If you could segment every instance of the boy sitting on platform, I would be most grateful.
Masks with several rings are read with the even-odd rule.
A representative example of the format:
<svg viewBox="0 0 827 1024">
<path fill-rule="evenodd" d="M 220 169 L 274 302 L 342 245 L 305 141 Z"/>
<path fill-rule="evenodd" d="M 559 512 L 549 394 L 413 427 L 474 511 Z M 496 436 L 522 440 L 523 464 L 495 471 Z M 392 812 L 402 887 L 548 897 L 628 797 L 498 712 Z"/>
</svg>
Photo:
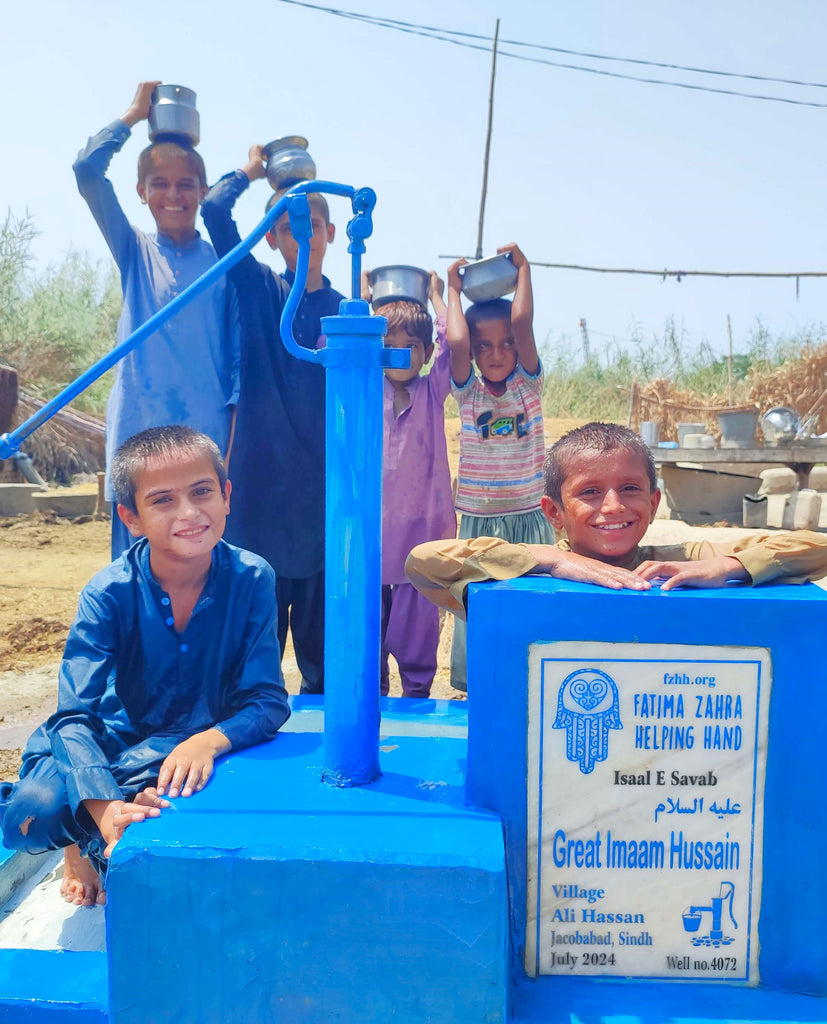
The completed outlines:
<svg viewBox="0 0 827 1024">
<path fill-rule="evenodd" d="M 78 613 L 69 634 L 60 671 L 58 709 L 31 737 L 24 752 L 19 783 L 0 783 L 0 821 L 5 846 L 34 853 L 66 847 L 62 894 L 67 901 L 87 906 L 106 901 L 99 872 L 128 825 L 160 814 L 169 797 L 189 796 L 205 787 L 218 755 L 271 739 L 290 714 L 280 670 L 273 571 L 261 557 L 230 546 L 221 539 L 229 507 L 230 485 L 218 447 L 211 439 L 185 426 L 151 428 L 124 442 L 112 462 L 112 480 L 121 520 L 138 542 L 90 581 L 80 596 Z"/>
<path fill-rule="evenodd" d="M 782 578 L 789 584 L 827 578 L 827 535 L 807 531 L 755 534 L 734 542 L 712 544 L 704 540 L 653 547 L 639 547 L 661 501 L 651 452 L 639 436 L 624 426 L 592 422 L 565 435 L 548 450 L 544 470 L 543 511 L 560 538 L 555 545 L 513 544 L 490 537 L 422 544 L 412 551 L 405 566 L 410 581 L 431 601 L 465 619 L 465 593 L 469 583 L 514 578 L 528 574 L 540 574 L 617 589 L 649 589 L 652 581 L 660 580 L 663 592 L 678 587 L 720 587 L 733 580 L 755 585 Z"/>
</svg>

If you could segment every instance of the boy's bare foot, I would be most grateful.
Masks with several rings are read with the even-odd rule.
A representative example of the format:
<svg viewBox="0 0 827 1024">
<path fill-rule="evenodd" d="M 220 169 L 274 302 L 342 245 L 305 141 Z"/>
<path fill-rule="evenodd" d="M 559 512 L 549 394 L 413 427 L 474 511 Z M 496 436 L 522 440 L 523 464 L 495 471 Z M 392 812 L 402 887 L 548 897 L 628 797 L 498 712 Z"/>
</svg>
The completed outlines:
<svg viewBox="0 0 827 1024">
<path fill-rule="evenodd" d="M 77 845 L 71 845 L 64 850 L 64 869 L 60 892 L 66 902 L 74 905 L 91 907 L 97 904 L 103 906 L 106 902 L 106 895 L 100 875 L 88 858 L 82 856 Z"/>
</svg>

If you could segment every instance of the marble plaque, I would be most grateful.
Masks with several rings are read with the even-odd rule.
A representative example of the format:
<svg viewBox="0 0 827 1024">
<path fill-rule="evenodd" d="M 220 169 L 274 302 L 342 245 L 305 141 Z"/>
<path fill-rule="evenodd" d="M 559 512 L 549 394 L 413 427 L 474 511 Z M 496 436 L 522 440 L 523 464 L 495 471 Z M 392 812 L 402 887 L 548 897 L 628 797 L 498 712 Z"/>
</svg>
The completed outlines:
<svg viewBox="0 0 827 1024">
<path fill-rule="evenodd" d="M 757 985 L 757 926 L 761 892 L 763 795 L 771 673 L 769 652 L 763 648 L 561 642 L 532 645 L 529 649 L 529 706 L 527 796 L 528 856 L 525 970 L 529 974 L 612 976 L 683 981 L 690 979 Z"/>
</svg>

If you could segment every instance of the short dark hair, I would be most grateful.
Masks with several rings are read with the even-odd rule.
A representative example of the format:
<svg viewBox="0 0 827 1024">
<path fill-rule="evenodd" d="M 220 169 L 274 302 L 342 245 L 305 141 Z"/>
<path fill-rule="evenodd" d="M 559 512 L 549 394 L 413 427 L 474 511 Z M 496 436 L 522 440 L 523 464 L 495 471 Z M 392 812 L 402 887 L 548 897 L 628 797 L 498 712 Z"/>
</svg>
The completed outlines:
<svg viewBox="0 0 827 1024">
<path fill-rule="evenodd" d="M 465 317 L 469 332 L 470 342 L 474 349 L 476 328 L 480 323 L 493 320 L 504 320 L 511 323 L 511 310 L 512 304 L 510 300 L 503 298 L 488 300 L 474 303 L 468 307 L 465 313 Z"/>
<path fill-rule="evenodd" d="M 200 154 L 191 147 L 171 141 L 165 141 L 149 144 L 140 154 L 138 158 L 138 181 L 143 183 L 148 175 L 153 172 L 153 165 L 156 159 L 164 160 L 174 158 L 181 158 L 186 161 L 191 171 L 198 177 L 201 187 L 207 187 L 207 176 L 204 161 Z"/>
<path fill-rule="evenodd" d="M 431 317 L 428 313 L 419 303 L 406 300 L 399 300 L 380 305 L 376 314 L 386 317 L 388 321 L 388 332 L 402 328 L 409 337 L 419 339 L 426 349 L 433 341 L 433 322 Z"/>
<path fill-rule="evenodd" d="M 326 225 L 330 225 L 330 215 L 328 202 L 323 194 L 316 192 L 306 193 L 311 210 L 315 207 L 317 211 L 321 213 L 324 219 Z M 265 208 L 265 213 L 269 212 L 273 205 L 289 191 L 289 187 L 273 193 L 267 201 Z"/>
<path fill-rule="evenodd" d="M 544 493 L 557 502 L 561 502 L 562 485 L 572 469 L 572 465 L 586 451 L 608 452 L 619 448 L 638 456 L 646 468 L 651 489 L 655 490 L 657 486 L 657 473 L 650 449 L 637 433 L 626 427 L 611 423 L 591 422 L 567 433 L 547 450 L 544 465 Z"/>
<path fill-rule="evenodd" d="M 117 450 L 111 464 L 110 479 L 116 503 L 124 506 L 133 513 L 137 513 L 135 494 L 138 473 L 152 460 L 167 460 L 186 455 L 202 455 L 210 460 L 217 476 L 222 494 L 226 491 L 227 472 L 220 450 L 214 441 L 206 435 L 184 425 L 169 425 L 147 429 L 127 439 Z"/>
</svg>

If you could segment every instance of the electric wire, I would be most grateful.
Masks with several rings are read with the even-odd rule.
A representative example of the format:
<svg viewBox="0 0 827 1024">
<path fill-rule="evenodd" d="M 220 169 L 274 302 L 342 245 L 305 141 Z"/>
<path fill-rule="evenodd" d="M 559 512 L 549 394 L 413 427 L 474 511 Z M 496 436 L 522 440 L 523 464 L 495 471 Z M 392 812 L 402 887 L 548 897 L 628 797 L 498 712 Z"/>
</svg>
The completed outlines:
<svg viewBox="0 0 827 1024">
<path fill-rule="evenodd" d="M 309 3 L 305 0 L 278 0 L 278 2 L 405 33 L 438 40 L 460 47 L 485 52 L 491 51 L 490 38 L 484 35 L 424 25 Z M 641 76 L 530 56 L 499 49 L 498 54 L 520 61 L 646 84 L 669 86 L 687 90 L 816 108 L 827 108 L 827 103 L 769 95 Z M 614 61 L 688 72 L 816 88 L 827 88 L 827 84 L 766 76 L 714 70 L 632 58 L 607 56 L 514 40 L 503 40 L 504 45 L 526 47 L 600 60 Z M 479 40 L 479 43 L 465 42 L 472 39 Z"/>
<path fill-rule="evenodd" d="M 827 278 L 827 271 L 790 271 L 780 272 L 758 271 L 724 271 L 652 269 L 606 267 L 528 260 L 531 266 L 555 269 L 611 274 L 643 275 L 664 278 L 674 277 L 679 281 L 685 277 L 788 279 L 815 278 Z M 440 254 L 437 258 L 448 260 L 462 259 L 473 260 L 473 257 L 454 254 Z"/>
</svg>

